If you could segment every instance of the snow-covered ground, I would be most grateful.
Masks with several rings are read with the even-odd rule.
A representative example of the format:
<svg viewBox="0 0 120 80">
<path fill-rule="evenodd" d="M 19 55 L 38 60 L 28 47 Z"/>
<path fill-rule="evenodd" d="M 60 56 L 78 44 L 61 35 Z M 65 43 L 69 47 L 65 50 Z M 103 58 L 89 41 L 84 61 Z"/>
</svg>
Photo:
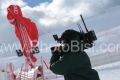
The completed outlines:
<svg viewBox="0 0 120 80">
<path fill-rule="evenodd" d="M 98 71 L 100 78 L 100 80 L 120 80 L 120 75 L 119 77 L 120 73 L 120 62 L 115 62 L 117 63 L 106 64 L 108 65 L 99 66 L 93 69 L 96 69 Z"/>
<path fill-rule="evenodd" d="M 98 47 L 100 46 L 98 45 L 104 42 L 105 43 L 115 43 L 113 44 L 119 43 L 119 39 L 120 31 L 119 33 L 120 25 L 120 6 L 119 6 L 112 8 L 107 11 L 104 11 L 103 13 L 89 17 L 85 18 L 86 23 L 90 31 L 91 30 L 95 30 L 98 37 L 98 40 L 96 42 L 96 46 L 95 46 L 98 51 L 99 51 Z M 98 72 L 101 80 L 120 80 L 120 62 L 115 62 L 117 63 L 113 63 L 100 66 L 93 68 L 96 69 Z M 24 64 L 25 58 L 23 57 L 17 57 L 15 51 L 16 50 L 14 47 L 12 51 L 7 50 L 9 51 L 5 52 L 4 50 L 0 51 L 0 64 L 1 68 L 9 69 L 5 66 L 9 63 L 13 63 L 14 65 L 16 75 L 17 74 L 21 66 L 23 62 Z M 36 65 L 40 65 L 41 64 L 41 60 L 40 59 L 42 55 L 43 59 L 44 60 L 49 64 L 49 60 L 51 55 L 51 53 L 49 49 L 50 47 L 48 45 L 50 45 L 52 43 L 56 44 L 56 42 L 49 36 L 45 34 L 45 35 L 40 36 L 39 43 L 38 47 L 39 46 L 41 53 L 42 54 L 35 54 L 38 60 L 36 64 Z M 56 78 L 56 75 L 51 72 L 51 71 L 47 69 L 45 65 L 44 66 L 44 71 L 45 77 L 51 78 L 51 80 L 64 80 L 63 77 L 64 76 L 57 76 L 61 78 Z M 60 36 L 65 29 L 74 29 L 78 31 L 79 30 L 76 24 L 76 27 L 66 27 L 56 31 L 51 32 L 50 35 L 57 34 L 60 38 Z M 89 56 L 93 55 L 95 53 L 89 52 Z M 104 30 L 103 30 L 101 26 L 103 26 L 105 27 Z M 20 42 L 16 42 L 17 46 L 19 43 Z M 44 44 L 47 44 L 46 48 Z M 82 24 L 81 21 L 80 22 L 79 20 L 80 24 Z M 104 34 L 108 33 L 107 34 L 107 35 Z M 43 46 L 40 45 L 43 44 Z M 109 35 L 110 37 L 107 36 Z M 114 39 L 113 37 L 114 35 Z M 42 44 L 41 42 L 42 40 Z"/>
</svg>

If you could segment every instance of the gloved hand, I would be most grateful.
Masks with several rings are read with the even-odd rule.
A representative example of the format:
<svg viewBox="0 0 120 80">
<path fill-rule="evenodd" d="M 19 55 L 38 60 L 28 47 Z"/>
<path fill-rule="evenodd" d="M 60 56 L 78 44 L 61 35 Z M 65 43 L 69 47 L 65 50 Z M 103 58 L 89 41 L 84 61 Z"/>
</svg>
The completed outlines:
<svg viewBox="0 0 120 80">
<path fill-rule="evenodd" d="M 54 46 L 56 47 L 51 47 L 51 51 L 54 51 L 52 52 L 57 51 L 61 52 L 62 48 L 62 46 Z"/>
</svg>

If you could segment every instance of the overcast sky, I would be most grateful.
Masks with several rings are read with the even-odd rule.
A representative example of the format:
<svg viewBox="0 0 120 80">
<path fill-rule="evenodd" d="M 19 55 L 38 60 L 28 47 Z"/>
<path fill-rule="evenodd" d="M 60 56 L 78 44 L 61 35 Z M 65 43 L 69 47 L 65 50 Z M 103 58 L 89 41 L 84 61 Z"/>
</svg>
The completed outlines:
<svg viewBox="0 0 120 80">
<path fill-rule="evenodd" d="M 12 43 L 19 40 L 15 37 L 14 28 L 8 21 L 6 17 L 7 13 L 7 7 L 11 4 L 19 5 L 21 8 L 24 16 L 29 18 L 34 22 L 35 22 L 38 27 L 39 31 L 40 36 L 41 35 L 45 34 L 41 29 L 41 28 L 48 32 L 50 32 L 54 30 L 58 30 L 64 27 L 72 26 L 73 25 L 68 25 L 67 21 L 68 22 L 72 24 L 76 23 L 79 19 L 80 19 L 79 14 L 83 14 L 84 17 L 90 17 L 90 16 L 99 14 L 111 8 L 116 6 L 120 6 L 120 0 L 0 0 L 0 43 Z M 104 26 L 103 29 L 104 31 Z"/>
</svg>

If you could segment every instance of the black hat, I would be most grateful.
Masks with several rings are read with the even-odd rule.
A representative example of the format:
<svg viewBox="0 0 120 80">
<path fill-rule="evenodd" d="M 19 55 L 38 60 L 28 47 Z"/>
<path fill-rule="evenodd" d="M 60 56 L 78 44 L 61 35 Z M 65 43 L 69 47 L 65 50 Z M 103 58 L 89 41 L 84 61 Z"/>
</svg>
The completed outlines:
<svg viewBox="0 0 120 80">
<path fill-rule="evenodd" d="M 68 29 L 70 30 L 65 30 L 67 31 L 63 32 L 63 34 L 62 34 L 60 39 L 65 41 L 64 42 L 64 43 L 68 43 L 69 42 L 76 37 L 76 36 L 80 33 L 72 29 Z"/>
</svg>

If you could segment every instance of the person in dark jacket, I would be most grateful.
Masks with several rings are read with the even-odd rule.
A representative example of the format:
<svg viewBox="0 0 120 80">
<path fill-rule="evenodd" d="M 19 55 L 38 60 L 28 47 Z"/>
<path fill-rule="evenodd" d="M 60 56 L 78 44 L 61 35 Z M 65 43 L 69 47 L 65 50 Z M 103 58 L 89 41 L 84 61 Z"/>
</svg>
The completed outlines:
<svg viewBox="0 0 120 80">
<path fill-rule="evenodd" d="M 84 50 L 85 43 L 81 38 L 77 31 L 73 30 L 67 30 L 62 34 L 61 39 L 62 48 L 60 47 L 55 47 L 51 48 L 52 56 L 50 60 L 50 70 L 54 73 L 60 75 L 64 75 L 64 79 L 67 80 L 100 80 L 99 76 L 96 70 L 92 69 L 91 65 L 90 60 L 87 54 Z M 75 42 L 72 42 L 73 41 Z M 76 45 L 78 46 L 75 46 Z"/>
</svg>

